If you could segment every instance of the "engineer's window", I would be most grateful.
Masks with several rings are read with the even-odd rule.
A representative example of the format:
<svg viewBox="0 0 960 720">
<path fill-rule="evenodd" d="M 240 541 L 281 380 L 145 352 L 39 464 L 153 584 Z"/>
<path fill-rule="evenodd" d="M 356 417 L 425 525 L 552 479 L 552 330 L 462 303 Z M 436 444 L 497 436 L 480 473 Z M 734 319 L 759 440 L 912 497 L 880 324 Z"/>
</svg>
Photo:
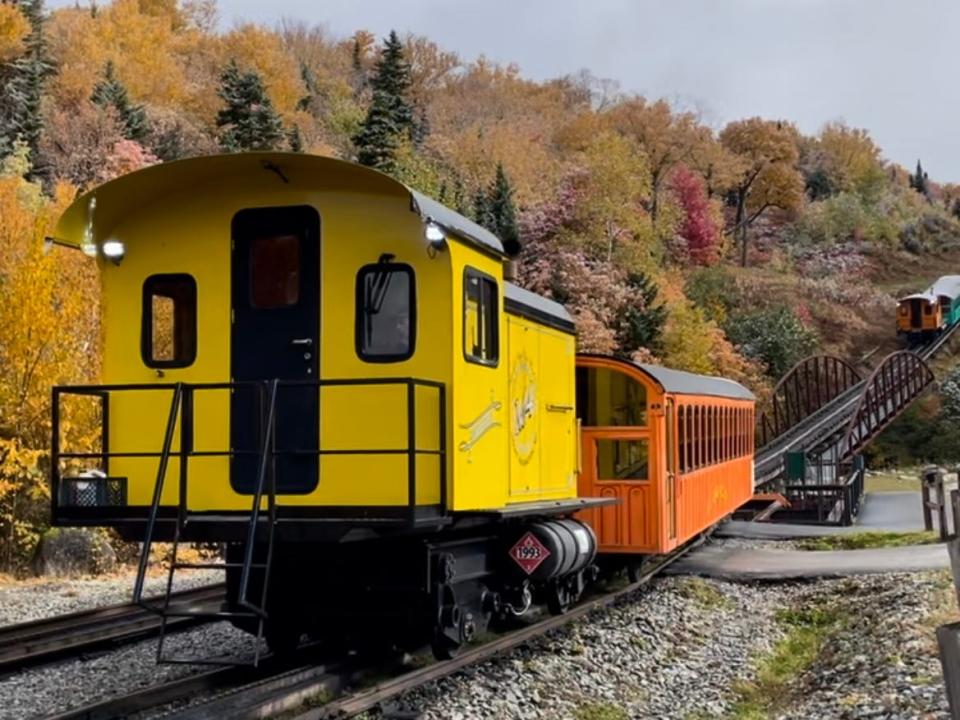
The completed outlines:
<svg viewBox="0 0 960 720">
<path fill-rule="evenodd" d="M 464 355 L 468 361 L 493 366 L 497 364 L 499 356 L 498 317 L 498 291 L 496 282 L 493 278 L 468 267 L 464 275 Z"/>
<path fill-rule="evenodd" d="M 414 271 L 408 264 L 378 263 L 361 268 L 357 276 L 356 319 L 356 347 L 359 357 L 370 362 L 391 362 L 404 360 L 413 356 L 416 334 L 416 307 Z"/>
</svg>

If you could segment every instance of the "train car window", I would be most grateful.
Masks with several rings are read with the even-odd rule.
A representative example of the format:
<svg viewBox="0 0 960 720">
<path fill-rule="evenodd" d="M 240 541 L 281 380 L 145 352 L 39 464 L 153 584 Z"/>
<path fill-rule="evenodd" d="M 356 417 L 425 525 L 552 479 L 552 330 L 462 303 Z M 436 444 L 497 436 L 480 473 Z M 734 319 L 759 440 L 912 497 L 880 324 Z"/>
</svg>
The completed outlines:
<svg viewBox="0 0 960 720">
<path fill-rule="evenodd" d="M 596 477 L 601 480 L 633 480 L 640 481 L 649 479 L 649 441 L 645 439 L 616 439 L 598 438 L 596 442 L 597 472 Z"/>
<path fill-rule="evenodd" d="M 679 469 L 681 474 L 686 471 L 686 443 L 687 439 L 686 426 L 686 409 L 684 405 L 679 405 L 677 412 L 678 441 Z"/>
<path fill-rule="evenodd" d="M 499 339 L 498 290 L 496 281 L 492 277 L 468 267 L 464 274 L 464 355 L 467 361 L 496 367 L 499 357 Z"/>
<path fill-rule="evenodd" d="M 293 234 L 284 234 L 271 236 L 255 237 L 250 244 L 250 302 L 253 307 L 259 309 L 273 309 L 293 306 L 299 302 L 300 290 L 300 236 Z"/>
<path fill-rule="evenodd" d="M 579 393 L 577 411 L 583 425 L 587 427 L 625 426 L 630 427 L 641 427 L 647 425 L 647 393 L 644 385 L 626 374 L 606 368 L 580 367 L 577 371 L 576 383 Z"/>
<path fill-rule="evenodd" d="M 197 285 L 193 277 L 187 274 L 157 274 L 149 277 L 144 281 L 142 299 L 141 355 L 145 364 L 152 368 L 170 368 L 187 367 L 195 361 L 197 349 Z"/>
<path fill-rule="evenodd" d="M 704 437 L 703 426 L 703 408 L 696 405 L 694 415 L 694 430 L 695 456 L 694 469 L 699 469 L 703 464 Z"/>
<path fill-rule="evenodd" d="M 416 337 L 416 295 L 414 271 L 410 265 L 394 263 L 378 263 L 362 267 L 357 275 L 356 288 L 356 319 L 355 342 L 357 355 L 367 362 L 395 362 L 409 359 L 414 353 Z"/>
</svg>

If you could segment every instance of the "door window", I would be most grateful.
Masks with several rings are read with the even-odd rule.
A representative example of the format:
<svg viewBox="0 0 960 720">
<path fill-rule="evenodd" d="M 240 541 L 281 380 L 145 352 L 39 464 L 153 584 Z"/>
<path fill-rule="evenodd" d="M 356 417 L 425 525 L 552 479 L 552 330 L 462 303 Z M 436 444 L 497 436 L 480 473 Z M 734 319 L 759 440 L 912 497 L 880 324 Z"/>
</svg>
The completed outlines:
<svg viewBox="0 0 960 720">
<path fill-rule="evenodd" d="M 250 300 L 252 307 L 259 309 L 272 309 L 292 306 L 298 304 L 300 292 L 300 237 L 291 233 L 253 238 L 250 243 Z"/>
<path fill-rule="evenodd" d="M 173 368 L 189 366 L 195 361 L 197 348 L 197 287 L 194 278 L 187 274 L 159 274 L 148 277 L 143 286 L 141 341 L 141 353 L 144 363 L 150 368 Z"/>
<path fill-rule="evenodd" d="M 645 439 L 619 439 L 597 438 L 596 443 L 597 469 L 596 477 L 600 480 L 632 480 L 636 481 L 649 479 L 649 441 Z"/>
<path fill-rule="evenodd" d="M 358 355 L 364 360 L 372 362 L 388 362 L 405 360 L 413 356 L 416 333 L 415 294 L 414 270 L 407 264 L 379 263 L 362 267 L 357 276 L 356 305 L 356 346 Z"/>
</svg>

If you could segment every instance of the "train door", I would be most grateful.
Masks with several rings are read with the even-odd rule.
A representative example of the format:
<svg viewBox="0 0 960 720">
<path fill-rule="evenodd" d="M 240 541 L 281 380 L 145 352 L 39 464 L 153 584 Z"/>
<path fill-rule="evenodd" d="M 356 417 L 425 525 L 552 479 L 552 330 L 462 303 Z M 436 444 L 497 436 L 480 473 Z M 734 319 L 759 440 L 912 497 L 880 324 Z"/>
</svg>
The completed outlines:
<svg viewBox="0 0 960 720">
<path fill-rule="evenodd" d="M 920 329 L 922 326 L 922 311 L 921 307 L 923 303 L 919 300 L 914 299 L 910 301 L 909 305 L 910 309 L 910 327 L 914 329 Z"/>
<path fill-rule="evenodd" d="M 231 375 L 234 381 L 311 381 L 318 378 L 320 292 L 319 271 L 320 218 L 315 209 L 305 206 L 245 209 L 235 214 L 232 224 L 232 302 Z M 275 421 L 277 458 L 276 475 L 278 494 L 303 494 L 311 491 L 318 483 L 319 392 L 314 388 L 289 384 L 278 389 Z M 255 490 L 265 414 L 261 396 L 254 388 L 238 387 L 231 393 L 231 480 L 236 492 L 250 493 Z"/>
<path fill-rule="evenodd" d="M 582 465 L 578 490 L 581 495 L 617 499 L 618 503 L 583 514 L 596 531 L 601 549 L 610 552 L 635 552 L 652 551 L 658 544 L 660 510 L 657 479 L 663 471 L 657 448 L 660 433 L 656 429 L 663 422 L 648 406 L 647 386 L 614 368 L 578 366 L 577 371 L 577 412 L 582 425 Z"/>
</svg>

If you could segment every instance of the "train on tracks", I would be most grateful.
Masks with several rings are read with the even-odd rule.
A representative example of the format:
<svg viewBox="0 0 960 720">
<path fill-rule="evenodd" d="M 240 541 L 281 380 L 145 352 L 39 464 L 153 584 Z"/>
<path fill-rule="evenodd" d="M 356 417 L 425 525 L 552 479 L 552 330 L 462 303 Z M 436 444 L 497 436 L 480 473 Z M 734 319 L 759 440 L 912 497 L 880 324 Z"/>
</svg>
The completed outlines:
<svg viewBox="0 0 960 720">
<path fill-rule="evenodd" d="M 151 543 L 173 542 L 170 576 L 185 568 L 225 568 L 228 603 L 210 614 L 265 637 L 274 650 L 293 647 L 305 633 L 338 644 L 383 637 L 404 645 L 430 643 L 439 657 L 452 655 L 493 619 L 521 615 L 538 603 L 560 613 L 579 597 L 603 564 L 631 566 L 687 542 L 749 499 L 753 491 L 753 395 L 736 382 L 592 355 L 577 356 L 574 322 L 562 306 L 507 281 L 512 251 L 488 230 L 384 174 L 347 162 L 301 154 L 251 153 L 189 159 L 142 169 L 81 195 L 64 213 L 51 240 L 97 257 L 101 269 L 103 385 L 59 386 L 53 389 L 52 489 L 54 524 L 111 527 L 144 546 L 134 596 L 140 600 Z M 225 563 L 181 562 L 176 550 L 183 541 L 225 543 Z M 84 447 L 71 430 L 91 416 L 100 424 L 100 442 Z M 202 612 L 169 601 L 152 607 L 169 618 Z"/>
<path fill-rule="evenodd" d="M 960 275 L 941 276 L 931 287 L 922 292 L 904 296 L 897 302 L 897 333 L 909 342 L 921 342 L 930 340 L 960 320 Z"/>
</svg>

